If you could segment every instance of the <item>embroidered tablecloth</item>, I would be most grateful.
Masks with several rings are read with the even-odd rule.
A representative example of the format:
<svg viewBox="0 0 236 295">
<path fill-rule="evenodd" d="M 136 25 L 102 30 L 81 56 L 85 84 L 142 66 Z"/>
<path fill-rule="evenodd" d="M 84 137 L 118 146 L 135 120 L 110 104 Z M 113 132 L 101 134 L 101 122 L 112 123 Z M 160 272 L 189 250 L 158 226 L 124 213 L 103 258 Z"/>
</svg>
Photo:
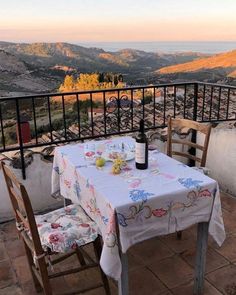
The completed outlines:
<svg viewBox="0 0 236 295">
<path fill-rule="evenodd" d="M 113 175 L 111 171 L 112 163 L 107 161 L 105 165 L 101 170 L 87 161 L 84 155 L 85 144 L 77 144 L 58 147 L 55 150 L 52 178 L 52 193 L 60 192 L 62 196 L 69 199 L 74 203 L 79 203 L 93 220 L 98 224 L 104 243 L 100 263 L 102 268 L 106 274 L 118 280 L 121 274 L 121 264 L 119 256 L 119 243 L 123 254 L 131 246 L 141 241 L 157 236 L 171 233 L 182 230 L 196 223 L 210 221 L 209 232 L 219 245 L 223 243 L 225 236 L 218 185 L 216 181 L 193 169 L 173 159 L 158 151 L 149 151 L 149 168 L 145 170 L 136 170 L 134 160 L 129 161 L 125 171 L 118 175 Z M 118 137 L 111 140 L 94 141 L 94 145 L 104 145 L 123 143 L 127 146 L 134 146 L 134 140 L 130 137 Z M 118 228 L 116 224 L 116 215 L 118 220 Z"/>
</svg>

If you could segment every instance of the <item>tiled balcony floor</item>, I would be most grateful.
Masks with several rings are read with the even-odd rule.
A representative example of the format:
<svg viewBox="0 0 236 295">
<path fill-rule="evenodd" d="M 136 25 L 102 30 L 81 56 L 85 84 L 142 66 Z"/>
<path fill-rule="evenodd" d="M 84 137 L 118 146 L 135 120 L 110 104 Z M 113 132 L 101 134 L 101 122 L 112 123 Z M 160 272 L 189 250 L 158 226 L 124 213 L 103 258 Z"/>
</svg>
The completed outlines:
<svg viewBox="0 0 236 295">
<path fill-rule="evenodd" d="M 168 294 L 185 295 L 192 294 L 193 286 L 193 270 L 195 253 L 196 237 L 196 227 L 183 231 L 183 237 L 181 241 L 176 240 L 176 235 L 170 235 L 146 241 L 131 248 L 129 252 L 129 268 L 130 294 L 135 295 L 170 295 Z M 205 295 L 212 295 L 225 294 L 232 295 L 236 295 L 236 199 L 222 193 L 221 195 L 225 226 L 227 234 L 227 239 L 220 249 L 209 237 L 209 248 L 207 256 L 207 260 L 205 286 Z M 0 225 L 0 295 L 28 295 L 43 294 L 35 291 L 29 271 L 24 250 L 20 241 L 18 240 L 14 222 L 11 222 Z M 97 270 L 89 270 L 86 272 L 52 280 L 53 288 L 57 292 L 80 286 L 88 286 L 92 282 L 100 279 Z M 104 294 L 103 289 L 98 289 L 85 294 L 92 295 L 97 295 Z M 110 281 L 112 294 L 117 294 L 117 288 L 113 281 Z M 74 266 L 74 259 L 70 259 L 69 263 Z"/>
</svg>

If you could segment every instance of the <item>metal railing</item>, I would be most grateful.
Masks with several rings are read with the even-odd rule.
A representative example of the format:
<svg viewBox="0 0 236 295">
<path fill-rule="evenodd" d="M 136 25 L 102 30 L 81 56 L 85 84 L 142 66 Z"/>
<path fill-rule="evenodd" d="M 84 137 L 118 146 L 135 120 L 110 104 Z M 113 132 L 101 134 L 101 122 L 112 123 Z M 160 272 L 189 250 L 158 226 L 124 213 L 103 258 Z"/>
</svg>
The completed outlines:
<svg viewBox="0 0 236 295">
<path fill-rule="evenodd" d="M 146 86 L 119 88 L 100 90 L 59 93 L 13 97 L 6 97 L 0 98 L 0 152 L 20 150 L 22 174 L 25 179 L 25 170 L 24 151 L 29 148 L 52 145 L 75 141 L 129 133 L 138 131 L 140 118 L 144 118 L 146 130 L 166 127 L 168 116 L 185 118 L 203 122 L 215 122 L 236 120 L 236 87 L 209 83 L 195 82 L 186 82 L 184 83 L 175 83 Z"/>
</svg>

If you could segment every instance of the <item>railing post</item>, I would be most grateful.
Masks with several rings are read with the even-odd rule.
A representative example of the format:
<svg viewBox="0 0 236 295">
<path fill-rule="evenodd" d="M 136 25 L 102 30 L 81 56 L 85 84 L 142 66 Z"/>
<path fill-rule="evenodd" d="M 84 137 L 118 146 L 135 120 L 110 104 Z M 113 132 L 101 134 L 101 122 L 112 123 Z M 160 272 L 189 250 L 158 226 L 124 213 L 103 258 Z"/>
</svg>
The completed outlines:
<svg viewBox="0 0 236 295">
<path fill-rule="evenodd" d="M 198 105 L 198 83 L 194 83 L 194 97 L 193 112 L 193 120 L 196 121 L 197 121 L 197 117 Z"/>
<path fill-rule="evenodd" d="M 193 113 L 193 120 L 196 121 L 197 121 L 198 102 L 198 83 L 194 83 L 194 90 Z M 192 130 L 191 142 L 196 143 L 197 137 L 196 130 Z M 192 147 L 189 149 L 189 153 L 194 156 L 196 156 L 196 149 Z M 194 165 L 195 167 L 195 161 L 190 159 L 189 162 L 189 166 L 193 167 Z"/>
<path fill-rule="evenodd" d="M 118 125 L 118 132 L 120 132 L 120 123 L 121 125 L 120 110 L 121 105 L 120 100 L 120 92 L 118 89 L 117 104 L 117 113 L 118 119 L 117 117 Z"/>
<path fill-rule="evenodd" d="M 25 169 L 24 152 L 23 141 L 22 137 L 21 126 L 20 113 L 19 106 L 19 102 L 17 98 L 16 101 L 16 108 L 17 124 L 19 140 L 19 144 L 21 160 L 22 177 L 25 181 L 26 177 Z"/>
</svg>

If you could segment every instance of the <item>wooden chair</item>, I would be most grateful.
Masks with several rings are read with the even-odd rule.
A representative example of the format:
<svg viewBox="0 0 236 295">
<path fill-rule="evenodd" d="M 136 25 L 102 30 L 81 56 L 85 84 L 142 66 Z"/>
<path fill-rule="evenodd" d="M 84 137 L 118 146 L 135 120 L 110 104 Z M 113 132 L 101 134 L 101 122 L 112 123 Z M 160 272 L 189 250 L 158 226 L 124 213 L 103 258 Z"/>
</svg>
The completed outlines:
<svg viewBox="0 0 236 295">
<path fill-rule="evenodd" d="M 29 197 L 25 188 L 17 179 L 8 167 L 2 162 L 1 164 L 10 198 L 13 208 L 15 216 L 17 229 L 23 241 L 27 257 L 35 287 L 38 292 L 43 289 L 45 295 L 49 295 L 53 294 L 50 283 L 50 279 L 74 273 L 95 267 L 99 267 L 101 274 L 102 282 L 93 284 L 94 286 L 86 289 L 68 292 L 63 294 L 75 294 L 82 293 L 97 288 L 104 287 L 106 294 L 110 294 L 109 284 L 107 278 L 100 268 L 99 263 L 90 257 L 85 251 L 82 246 L 87 243 L 93 243 L 95 254 L 98 262 L 101 254 L 101 244 L 100 239 L 97 233 L 97 228 L 95 223 L 90 219 L 79 205 L 71 205 L 61 209 L 56 210 L 46 214 L 37 216 L 34 215 Z M 50 266 L 60 262 L 74 254 L 78 255 L 77 256 L 80 266 L 68 270 L 58 271 L 50 271 Z M 59 221 L 70 222 L 69 228 L 71 228 L 71 223 L 78 222 L 78 227 L 72 228 L 73 235 L 68 234 L 66 230 L 60 233 L 62 227 Z M 63 237 L 64 241 L 61 245 L 67 245 L 66 251 L 57 257 L 53 254 L 58 254 L 55 248 L 59 245 L 57 237 Z M 47 225 L 52 232 L 47 235 Z M 78 239 L 74 238 L 78 234 Z M 56 219 L 54 222 L 54 215 Z"/>
<path fill-rule="evenodd" d="M 167 155 L 171 157 L 174 155 L 186 158 L 193 162 L 198 162 L 200 167 L 205 167 L 206 163 L 207 153 L 209 142 L 210 135 L 211 131 L 211 124 L 202 124 L 192 120 L 176 118 L 176 119 L 169 117 L 168 120 L 168 125 L 167 148 Z M 189 140 L 173 139 L 172 135 L 172 131 L 180 129 L 182 128 L 190 128 L 194 132 L 199 132 L 204 133 L 205 137 L 203 145 L 198 144 L 190 141 Z M 173 144 L 181 145 L 183 146 L 187 146 L 190 148 L 187 152 L 181 151 L 173 151 Z M 190 153 L 190 149 L 201 150 L 201 157 L 197 156 Z M 177 231 L 177 239 L 181 240 L 182 236 L 182 231 Z M 202 173 L 205 173 L 204 169 Z M 196 169 L 200 169 L 199 167 Z"/>
<path fill-rule="evenodd" d="M 170 117 L 168 119 L 168 126 L 167 149 L 167 155 L 171 157 L 174 155 L 183 157 L 193 161 L 198 162 L 200 167 L 205 167 L 208 147 L 211 129 L 211 125 L 209 124 L 205 124 L 199 123 L 191 120 L 176 118 L 178 119 L 174 119 Z M 203 133 L 205 135 L 204 144 L 202 145 L 188 141 L 190 140 L 173 139 L 172 134 L 173 129 L 177 129 L 186 128 L 184 127 L 192 129 L 194 131 Z M 188 152 L 181 151 L 174 151 L 173 148 L 173 144 L 183 145 L 201 151 L 201 155 L 200 157 L 195 155 L 193 155 Z"/>
</svg>

